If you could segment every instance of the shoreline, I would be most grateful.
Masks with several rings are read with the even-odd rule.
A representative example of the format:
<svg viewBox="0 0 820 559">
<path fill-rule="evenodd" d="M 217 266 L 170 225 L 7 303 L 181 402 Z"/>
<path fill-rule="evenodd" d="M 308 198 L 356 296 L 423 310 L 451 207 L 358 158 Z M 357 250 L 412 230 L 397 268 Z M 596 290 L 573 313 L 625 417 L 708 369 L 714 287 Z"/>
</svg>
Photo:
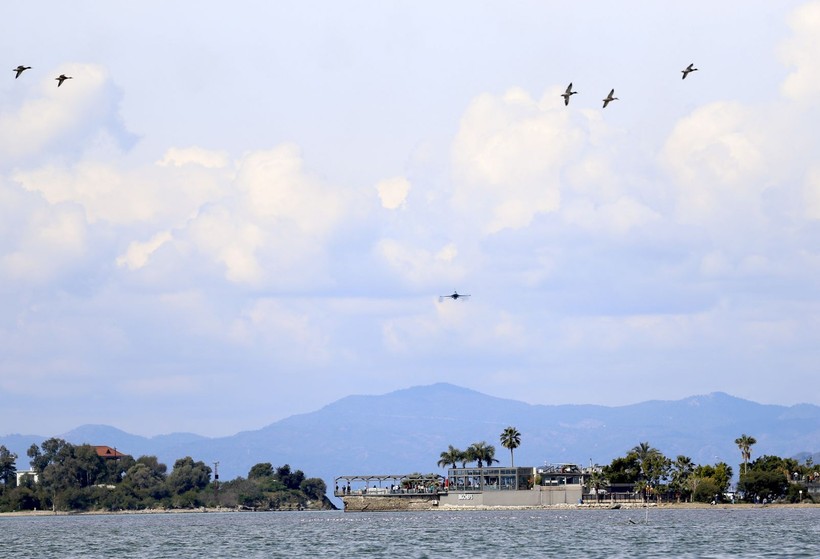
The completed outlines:
<svg viewBox="0 0 820 559">
<path fill-rule="evenodd" d="M 665 503 L 661 504 L 651 503 L 620 503 L 620 507 L 615 510 L 611 504 L 563 504 L 543 506 L 477 506 L 473 507 L 445 505 L 419 512 L 426 512 L 438 510 L 450 512 L 459 511 L 483 511 L 540 510 L 584 510 L 593 511 L 616 510 L 690 510 L 703 509 L 742 510 L 776 508 L 820 508 L 820 503 L 769 503 L 765 505 L 749 503 L 721 503 L 713 505 L 706 503 Z M 215 513 L 295 512 L 299 511 L 256 511 L 221 507 L 217 508 L 208 508 L 202 507 L 195 509 L 156 509 L 105 511 L 17 511 L 0 513 L 0 518 L 28 517 L 75 516 L 116 515 L 200 514 Z M 308 512 L 329 512 L 324 510 Z"/>
<path fill-rule="evenodd" d="M 642 503 L 619 503 L 618 508 L 610 504 L 593 504 L 562 504 L 539 506 L 463 506 L 441 505 L 436 509 L 445 511 L 472 510 L 488 511 L 493 510 L 586 510 L 593 511 L 616 510 L 643 510 L 647 509 L 658 510 L 687 510 L 710 509 L 743 510 L 773 508 L 820 508 L 820 504 L 816 503 L 767 503 L 766 505 L 750 503 L 720 503 L 713 505 L 709 503 L 665 503 L 661 504 L 653 503 L 646 504 Z"/>
</svg>

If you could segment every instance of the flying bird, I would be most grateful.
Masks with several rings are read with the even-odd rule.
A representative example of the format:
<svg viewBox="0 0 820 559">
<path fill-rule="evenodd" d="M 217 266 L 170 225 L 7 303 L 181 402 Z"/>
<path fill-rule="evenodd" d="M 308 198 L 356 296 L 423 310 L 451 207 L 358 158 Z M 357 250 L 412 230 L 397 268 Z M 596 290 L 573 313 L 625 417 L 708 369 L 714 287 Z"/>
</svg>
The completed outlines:
<svg viewBox="0 0 820 559">
<path fill-rule="evenodd" d="M 20 74 L 24 71 L 31 68 L 31 67 L 24 66 L 22 65 L 18 65 L 18 67 L 12 70 L 16 72 L 15 79 L 19 78 Z"/>
<path fill-rule="evenodd" d="M 64 81 L 69 79 L 73 79 L 73 77 L 63 75 L 62 73 L 59 77 L 55 78 L 58 82 L 57 86 L 60 87 Z"/>
<path fill-rule="evenodd" d="M 603 108 L 606 108 L 607 106 L 611 101 L 618 100 L 618 98 L 613 96 L 614 94 L 614 88 L 613 88 L 605 99 L 603 99 Z"/>
<path fill-rule="evenodd" d="M 681 71 L 683 75 L 682 74 L 682 79 L 685 79 L 689 73 L 693 72 L 698 70 L 699 69 L 693 67 L 693 63 L 692 63 L 687 66 L 687 68 Z"/>
<path fill-rule="evenodd" d="M 567 107 L 568 105 L 570 100 L 570 96 L 577 93 L 576 91 L 572 91 L 572 83 L 570 83 L 566 89 L 565 93 L 564 93 L 560 95 L 564 98 L 564 102 Z"/>
<path fill-rule="evenodd" d="M 455 290 L 454 293 L 450 295 L 445 295 L 439 296 L 439 301 L 445 301 L 443 300 L 449 298 L 455 301 L 461 298 L 468 298 L 471 296 L 468 294 L 459 294 Z"/>
</svg>

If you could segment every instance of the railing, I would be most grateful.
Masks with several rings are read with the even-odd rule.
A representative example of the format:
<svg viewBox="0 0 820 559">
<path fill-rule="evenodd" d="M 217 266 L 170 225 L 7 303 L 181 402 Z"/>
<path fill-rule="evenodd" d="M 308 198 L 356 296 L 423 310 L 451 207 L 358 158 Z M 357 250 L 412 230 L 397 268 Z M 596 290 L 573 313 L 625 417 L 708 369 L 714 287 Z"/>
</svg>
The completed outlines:
<svg viewBox="0 0 820 559">
<path fill-rule="evenodd" d="M 405 488 L 377 488 L 361 488 L 357 489 L 345 488 L 337 488 L 334 492 L 334 496 L 338 497 L 353 496 L 410 496 L 433 495 L 446 495 L 449 491 L 445 488 L 437 487 Z"/>
</svg>

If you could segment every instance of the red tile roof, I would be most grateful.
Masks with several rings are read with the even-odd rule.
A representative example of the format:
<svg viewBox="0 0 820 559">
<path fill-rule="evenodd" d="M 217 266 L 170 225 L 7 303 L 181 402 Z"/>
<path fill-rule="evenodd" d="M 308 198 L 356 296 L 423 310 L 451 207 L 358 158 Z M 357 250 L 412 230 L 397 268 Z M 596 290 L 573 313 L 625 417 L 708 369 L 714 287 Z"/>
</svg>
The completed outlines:
<svg viewBox="0 0 820 559">
<path fill-rule="evenodd" d="M 95 448 L 97 455 L 104 458 L 120 458 L 128 455 L 120 452 L 115 449 L 108 446 L 100 445 L 96 445 Z"/>
</svg>

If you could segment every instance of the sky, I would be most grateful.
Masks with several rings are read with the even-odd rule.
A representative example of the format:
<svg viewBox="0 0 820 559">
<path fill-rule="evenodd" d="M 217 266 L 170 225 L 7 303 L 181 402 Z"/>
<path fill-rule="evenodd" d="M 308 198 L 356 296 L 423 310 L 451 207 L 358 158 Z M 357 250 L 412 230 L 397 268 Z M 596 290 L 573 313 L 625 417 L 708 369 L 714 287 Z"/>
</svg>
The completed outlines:
<svg viewBox="0 0 820 559">
<path fill-rule="evenodd" d="M 121 1 L 3 2 L 0 56 L 7 72 L 0 79 L 0 433 L 55 435 L 92 422 L 147 436 L 185 431 L 216 437 L 256 429 L 293 414 L 310 412 L 350 394 L 379 394 L 415 385 L 446 382 L 533 404 L 597 404 L 613 406 L 721 392 L 767 404 L 820 403 L 820 1 L 727 0 L 722 2 L 394 1 Z M 571 81 L 576 93 L 566 107 L 560 95 Z M 618 98 L 603 110 L 601 101 L 613 87 Z M 692 62 L 698 70 L 683 80 L 681 70 Z M 470 299 L 438 299 L 456 290 Z M 31 65 L 17 80 L 11 69 Z M 58 89 L 55 76 L 72 76 Z"/>
</svg>

